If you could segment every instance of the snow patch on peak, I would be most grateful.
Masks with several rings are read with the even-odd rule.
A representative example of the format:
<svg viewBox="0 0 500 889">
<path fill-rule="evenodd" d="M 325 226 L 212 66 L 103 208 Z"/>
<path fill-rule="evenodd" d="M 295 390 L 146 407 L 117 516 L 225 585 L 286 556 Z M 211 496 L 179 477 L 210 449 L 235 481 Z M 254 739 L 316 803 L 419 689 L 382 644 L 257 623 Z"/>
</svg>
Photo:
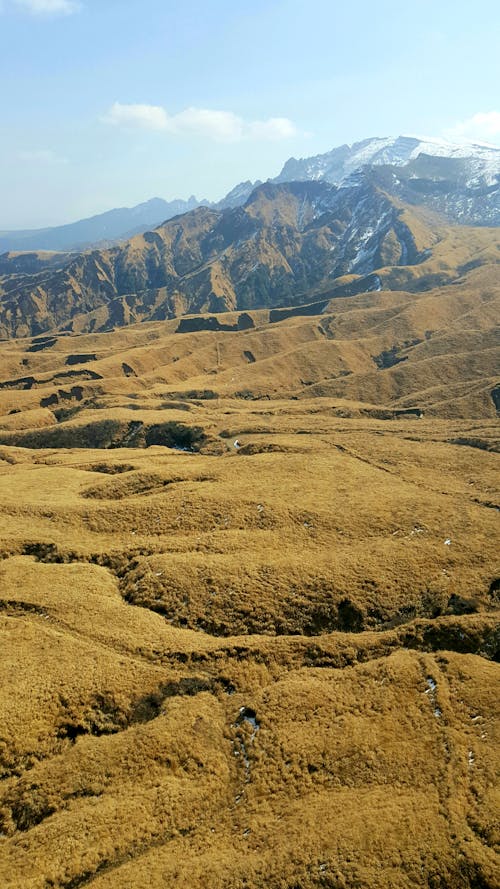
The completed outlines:
<svg viewBox="0 0 500 889">
<path fill-rule="evenodd" d="M 453 143 L 431 137 L 420 138 L 416 136 L 405 135 L 396 137 L 374 137 L 349 145 L 343 145 L 323 154 L 299 160 L 291 158 L 286 162 L 280 174 L 272 181 L 279 182 L 297 180 L 319 180 L 324 179 L 336 185 L 344 184 L 347 179 L 367 165 L 385 165 L 402 166 L 417 158 L 422 154 L 438 157 L 454 159 L 469 159 L 471 166 L 471 180 L 482 179 L 485 183 L 494 184 L 500 177 L 500 148 L 474 143 Z"/>
</svg>

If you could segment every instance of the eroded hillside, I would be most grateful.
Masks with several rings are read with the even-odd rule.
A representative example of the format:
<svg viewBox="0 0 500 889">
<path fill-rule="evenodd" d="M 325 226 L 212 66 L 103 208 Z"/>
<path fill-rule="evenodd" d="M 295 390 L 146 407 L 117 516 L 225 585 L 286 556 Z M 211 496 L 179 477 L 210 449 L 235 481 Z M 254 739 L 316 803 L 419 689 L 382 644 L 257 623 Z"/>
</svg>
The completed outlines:
<svg viewBox="0 0 500 889">
<path fill-rule="evenodd" d="M 132 444 L 145 436 L 148 427 L 164 420 L 166 408 L 177 408 L 183 420 L 201 415 L 205 431 L 219 435 L 220 427 L 212 422 L 214 399 L 330 398 L 330 410 L 339 416 L 371 416 L 385 420 L 405 414 L 447 418 L 496 418 L 500 402 L 498 391 L 499 348 L 498 323 L 500 296 L 496 265 L 492 262 L 467 270 L 451 284 L 420 292 L 386 291 L 342 297 L 328 290 L 317 301 L 288 308 L 184 317 L 166 322 L 136 324 L 115 332 L 71 335 L 64 331 L 1 343 L 2 375 L 0 381 L 0 441 L 31 446 L 80 444 L 85 429 L 102 426 L 102 444 L 119 443 L 120 434 L 133 433 Z M 115 422 L 115 431 L 101 424 Z M 186 394 L 197 403 L 185 403 Z M 88 431 L 88 444 L 96 443 Z"/>
</svg>

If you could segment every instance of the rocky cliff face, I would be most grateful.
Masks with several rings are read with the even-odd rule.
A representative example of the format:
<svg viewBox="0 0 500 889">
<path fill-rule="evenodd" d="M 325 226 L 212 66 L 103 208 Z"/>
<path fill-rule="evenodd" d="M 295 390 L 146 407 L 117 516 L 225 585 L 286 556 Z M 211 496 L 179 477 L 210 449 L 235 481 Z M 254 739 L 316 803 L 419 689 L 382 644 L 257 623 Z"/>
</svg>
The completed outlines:
<svg viewBox="0 0 500 889">
<path fill-rule="evenodd" d="M 497 174 L 493 174 L 493 167 L 482 161 L 471 158 L 456 158 L 438 157 L 422 154 L 407 164 L 397 169 L 391 166 L 372 167 L 370 173 L 374 182 L 410 205 L 427 207 L 454 224 L 493 226 L 500 226 L 500 153 L 499 151 Z"/>
</svg>

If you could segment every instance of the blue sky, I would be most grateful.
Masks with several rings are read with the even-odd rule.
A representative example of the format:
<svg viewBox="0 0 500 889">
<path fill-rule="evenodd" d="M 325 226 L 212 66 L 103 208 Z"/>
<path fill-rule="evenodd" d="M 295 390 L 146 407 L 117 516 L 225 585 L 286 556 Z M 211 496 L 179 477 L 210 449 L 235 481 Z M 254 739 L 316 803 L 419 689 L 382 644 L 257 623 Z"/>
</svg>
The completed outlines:
<svg viewBox="0 0 500 889">
<path fill-rule="evenodd" d="M 130 206 L 154 196 L 219 198 L 240 180 L 276 176 L 287 157 L 310 155 L 374 135 L 414 134 L 500 143 L 500 15 L 497 1 L 421 0 L 416 5 L 392 0 L 337 2 L 333 0 L 182 0 L 9 0 L 0 0 L 0 54 L 2 137 L 0 141 L 0 229 L 45 226 L 70 221 L 118 206 Z"/>
</svg>

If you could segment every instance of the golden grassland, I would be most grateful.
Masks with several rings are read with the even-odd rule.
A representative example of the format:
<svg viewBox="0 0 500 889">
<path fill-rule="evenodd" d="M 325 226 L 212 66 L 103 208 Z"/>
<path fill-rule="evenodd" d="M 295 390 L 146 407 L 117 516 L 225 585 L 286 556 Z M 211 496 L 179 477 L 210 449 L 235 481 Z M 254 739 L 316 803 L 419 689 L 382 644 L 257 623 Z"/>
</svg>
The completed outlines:
<svg viewBox="0 0 500 889">
<path fill-rule="evenodd" d="M 497 290 L 485 270 L 472 270 L 464 283 L 431 294 L 385 293 L 333 300 L 325 313 L 270 322 L 268 311 L 252 312 L 253 329 L 176 333 L 178 321 L 143 324 L 105 334 L 63 335 L 0 344 L 0 778 L 0 886 L 4 889 L 134 889 L 167 887 L 381 888 L 494 889 L 498 878 L 498 688 L 500 567 L 498 557 L 498 425 L 495 399 Z"/>
</svg>

